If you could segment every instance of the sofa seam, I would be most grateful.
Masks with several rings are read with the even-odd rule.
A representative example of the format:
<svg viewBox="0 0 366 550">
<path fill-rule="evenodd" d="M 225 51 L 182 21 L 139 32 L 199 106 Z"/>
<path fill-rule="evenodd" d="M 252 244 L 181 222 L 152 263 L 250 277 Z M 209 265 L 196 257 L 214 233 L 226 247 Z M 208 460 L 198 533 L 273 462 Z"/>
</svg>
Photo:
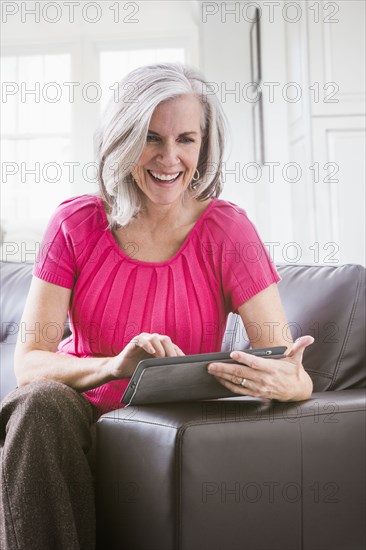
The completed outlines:
<svg viewBox="0 0 366 550">
<path fill-rule="evenodd" d="M 248 420 L 250 419 L 242 420 L 219 420 L 219 419 L 206 422 L 196 422 L 190 423 L 184 426 L 186 428 L 205 425 L 221 423 L 222 424 L 227 424 L 248 423 L 259 422 L 263 420 L 269 420 L 274 421 L 278 420 L 283 421 L 283 420 L 292 422 L 294 420 L 298 420 L 302 418 L 308 418 L 314 416 L 314 412 L 310 414 L 303 414 L 296 418 L 285 418 L 282 416 L 275 417 L 273 416 L 268 416 L 258 419 Z M 332 414 L 340 414 L 356 412 L 365 412 L 366 408 L 361 408 L 345 410 L 343 409 L 340 411 L 335 412 Z M 319 416 L 328 416 L 333 413 L 326 412 L 321 413 L 315 413 Z"/>
<path fill-rule="evenodd" d="M 239 323 L 238 315 L 234 313 L 235 316 L 234 327 L 233 333 L 231 338 L 230 349 L 233 350 L 234 346 Z"/>
<path fill-rule="evenodd" d="M 183 437 L 185 430 L 185 425 L 177 430 L 177 442 L 175 447 L 176 463 L 176 474 L 177 478 L 176 485 L 176 510 L 175 533 L 174 538 L 175 542 L 175 546 L 176 550 L 180 550 L 182 545 L 181 537 L 182 529 L 181 513 L 182 507 L 181 497 L 182 493 L 182 457 Z"/>
<path fill-rule="evenodd" d="M 303 492 L 304 480 L 304 472 L 303 449 L 303 441 L 302 426 L 300 421 L 299 426 L 300 448 L 300 478 L 301 488 L 300 521 L 300 546 L 301 550 L 303 550 L 304 546 L 304 496 Z"/>
<path fill-rule="evenodd" d="M 353 304 L 352 309 L 348 323 L 346 334 L 343 343 L 339 356 L 335 366 L 334 372 L 331 383 L 329 388 L 331 391 L 337 381 L 337 377 L 347 348 L 356 310 L 357 309 L 360 290 L 361 282 L 361 271 L 358 265 L 356 265 L 358 273 L 358 280 L 357 282 L 356 293 Z"/>
<path fill-rule="evenodd" d="M 298 417 L 288 418 L 284 418 L 282 415 L 277 417 L 268 415 L 259 419 L 240 419 L 236 420 L 230 419 L 227 420 L 213 419 L 209 421 L 199 421 L 190 423 L 180 426 L 167 425 L 159 423 L 156 423 L 139 419 L 132 419 L 124 420 L 125 422 L 134 423 L 139 423 L 149 425 L 155 425 L 173 429 L 177 432 L 179 437 L 180 432 L 192 427 L 211 425 L 216 424 L 227 424 L 250 423 L 268 420 L 274 421 L 283 420 L 291 422 L 303 418 L 308 418 L 314 416 L 314 411 L 310 414 L 302 414 Z M 321 416 L 329 416 L 329 414 L 343 414 L 357 412 L 365 412 L 365 407 L 361 407 L 353 409 L 342 409 L 341 411 L 337 411 L 333 413 L 327 412 L 316 413 L 318 417 Z"/>
<path fill-rule="evenodd" d="M 155 422 L 132 418 L 128 419 L 118 419 L 110 417 L 106 417 L 101 420 L 98 420 L 97 423 L 102 424 L 103 419 L 104 420 L 113 420 L 113 422 L 117 423 L 121 422 L 130 423 L 137 422 L 152 425 L 154 425 L 177 430 L 180 428 L 177 426 Z"/>
<path fill-rule="evenodd" d="M 306 368 L 306 371 L 309 373 L 315 374 L 320 377 L 326 378 L 332 380 L 334 375 L 335 374 L 329 373 L 320 372 L 314 369 L 308 368 Z"/>
</svg>

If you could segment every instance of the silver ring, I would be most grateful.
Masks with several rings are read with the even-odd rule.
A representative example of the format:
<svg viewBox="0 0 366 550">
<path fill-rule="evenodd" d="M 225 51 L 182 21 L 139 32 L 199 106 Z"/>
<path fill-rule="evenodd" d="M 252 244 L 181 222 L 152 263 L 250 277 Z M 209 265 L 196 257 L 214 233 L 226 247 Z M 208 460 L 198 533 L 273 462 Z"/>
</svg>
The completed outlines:
<svg viewBox="0 0 366 550">
<path fill-rule="evenodd" d="M 246 383 L 246 379 L 244 377 L 240 383 L 241 386 L 245 387 Z"/>
</svg>

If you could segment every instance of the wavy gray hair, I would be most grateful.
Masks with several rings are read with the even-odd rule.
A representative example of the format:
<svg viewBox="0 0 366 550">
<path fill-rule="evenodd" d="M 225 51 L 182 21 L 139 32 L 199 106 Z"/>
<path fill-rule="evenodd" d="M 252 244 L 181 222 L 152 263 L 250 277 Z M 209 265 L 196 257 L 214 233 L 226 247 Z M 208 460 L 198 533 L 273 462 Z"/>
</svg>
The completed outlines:
<svg viewBox="0 0 366 550">
<path fill-rule="evenodd" d="M 142 193 L 133 179 L 131 172 L 141 155 L 145 145 L 151 118 L 155 109 L 161 102 L 183 95 L 193 95 L 199 99 L 203 108 L 201 121 L 202 143 L 197 166 L 200 176 L 193 189 L 189 188 L 189 193 L 198 200 L 204 200 L 212 196 L 218 197 L 222 190 L 222 165 L 227 121 L 221 105 L 210 86 L 196 69 L 179 63 L 160 63 L 136 68 L 118 83 L 118 98 L 111 98 L 103 115 L 101 124 L 95 134 L 95 144 L 98 166 L 98 176 L 100 192 L 109 209 L 109 227 L 126 226 L 140 211 L 142 204 Z"/>
</svg>

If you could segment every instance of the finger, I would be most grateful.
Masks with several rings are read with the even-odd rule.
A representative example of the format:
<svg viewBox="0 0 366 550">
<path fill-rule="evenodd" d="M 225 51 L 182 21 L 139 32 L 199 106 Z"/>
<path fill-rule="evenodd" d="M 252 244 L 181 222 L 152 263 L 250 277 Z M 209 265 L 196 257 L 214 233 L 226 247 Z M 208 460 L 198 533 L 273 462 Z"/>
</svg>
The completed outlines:
<svg viewBox="0 0 366 550">
<path fill-rule="evenodd" d="M 169 336 L 165 335 L 161 335 L 156 333 L 152 334 L 148 333 L 141 333 L 132 339 L 128 345 L 132 349 L 135 347 L 139 347 L 145 351 L 149 354 L 157 357 L 174 356 L 181 356 L 185 355 L 183 351 L 175 344 L 173 344 Z"/>
<path fill-rule="evenodd" d="M 145 335 L 145 333 L 142 333 L 131 340 L 130 344 L 140 348 L 147 352 L 149 354 L 155 354 L 155 350 L 154 346 L 150 343 L 150 341 L 148 337 L 150 335 Z"/>
<path fill-rule="evenodd" d="M 179 349 L 172 341 L 169 336 L 164 335 L 161 339 L 161 343 L 164 349 L 166 357 L 175 357 L 179 354 L 177 350 Z"/>
<path fill-rule="evenodd" d="M 309 335 L 307 335 L 299 338 L 294 342 L 289 351 L 285 357 L 294 359 L 296 363 L 298 362 L 302 363 L 303 354 L 307 346 L 311 345 L 315 341 L 313 337 Z"/>
<path fill-rule="evenodd" d="M 269 368 L 267 363 L 268 359 L 263 357 L 258 357 L 250 353 L 245 353 L 245 351 L 232 351 L 230 354 L 231 359 L 235 361 L 252 369 L 257 369 L 261 370 Z"/>
<path fill-rule="evenodd" d="M 215 376 L 218 382 L 232 392 L 238 395 L 255 397 L 259 397 L 259 394 L 257 390 L 250 386 L 253 386 L 252 382 L 247 380 L 245 386 L 239 385 L 241 384 L 236 384 L 220 376 Z"/>
<path fill-rule="evenodd" d="M 174 344 L 174 347 L 176 351 L 178 357 L 179 356 L 184 356 L 185 354 L 178 346 Z"/>
<path fill-rule="evenodd" d="M 260 373 L 255 371 L 250 367 L 243 365 L 238 365 L 227 363 L 212 363 L 208 365 L 208 372 L 213 375 L 218 376 L 234 384 L 240 384 L 243 379 L 244 378 L 255 381 L 256 383 Z"/>
<path fill-rule="evenodd" d="M 243 351 L 233 351 L 230 355 L 231 358 L 237 362 L 247 366 L 254 370 L 261 372 L 268 373 L 272 372 L 275 365 L 277 361 L 280 361 L 280 359 L 273 358 L 269 356 L 267 357 L 255 356 L 257 355 L 247 353 Z"/>
<path fill-rule="evenodd" d="M 150 335 L 149 341 L 152 346 L 154 350 L 154 355 L 157 357 L 165 357 L 166 353 L 164 347 L 161 342 L 158 334 L 154 334 Z"/>
<path fill-rule="evenodd" d="M 268 399 L 275 399 L 276 395 L 272 389 L 260 386 L 252 380 L 245 380 L 245 385 L 243 386 L 240 384 L 234 384 L 224 378 L 220 377 L 215 377 L 221 384 L 234 393 L 238 395 L 257 397 Z"/>
<path fill-rule="evenodd" d="M 164 348 L 167 357 L 168 356 L 183 356 L 185 355 L 183 351 L 177 345 L 173 343 L 170 337 L 166 335 L 162 335 L 164 336 L 161 336 L 160 342 Z"/>
<path fill-rule="evenodd" d="M 151 341 L 156 350 L 156 357 L 173 357 L 177 356 L 177 352 L 174 345 L 168 335 L 153 334 Z"/>
</svg>

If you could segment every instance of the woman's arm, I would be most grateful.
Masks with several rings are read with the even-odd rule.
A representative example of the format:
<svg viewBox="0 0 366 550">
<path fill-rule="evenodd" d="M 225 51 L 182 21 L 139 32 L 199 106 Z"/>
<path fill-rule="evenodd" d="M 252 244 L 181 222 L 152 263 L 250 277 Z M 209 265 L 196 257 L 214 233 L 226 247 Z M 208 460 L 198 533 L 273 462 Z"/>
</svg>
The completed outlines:
<svg viewBox="0 0 366 550">
<path fill-rule="evenodd" d="M 271 359 L 256 357 L 244 352 L 235 351 L 230 356 L 242 365 L 219 363 L 209 366 L 209 372 L 217 377 L 220 382 L 229 389 L 237 394 L 276 399 L 282 401 L 298 401 L 310 398 L 313 388 L 311 379 L 304 369 L 302 363 L 303 351 L 315 340 L 310 336 L 304 336 L 293 343 L 291 335 L 276 284 L 272 284 L 238 308 L 249 338 L 252 348 L 262 347 L 287 346 L 286 358 L 280 359 Z"/>
<path fill-rule="evenodd" d="M 286 317 L 280 298 L 276 282 L 247 301 L 238 308 L 239 313 L 246 329 L 250 344 L 252 348 L 275 346 L 285 346 L 289 347 L 293 342 Z"/>
<path fill-rule="evenodd" d="M 139 361 L 146 358 L 183 355 L 182 351 L 172 342 L 168 336 L 156 334 L 138 334 L 116 357 L 86 358 L 81 358 L 55 353 L 62 338 L 72 290 L 33 277 L 20 325 L 14 358 L 15 373 L 17 378 L 18 385 L 24 385 L 40 379 L 49 379 L 61 382 L 81 392 L 97 387 L 112 380 L 130 377 Z"/>
<path fill-rule="evenodd" d="M 98 386 L 112 379 L 108 369 L 110 358 L 79 358 L 55 353 L 63 335 L 71 293 L 71 290 L 33 277 L 20 325 L 14 357 L 14 367 L 18 385 L 23 385 L 41 379 L 50 379 L 64 383 L 79 391 L 84 391 Z"/>
</svg>

